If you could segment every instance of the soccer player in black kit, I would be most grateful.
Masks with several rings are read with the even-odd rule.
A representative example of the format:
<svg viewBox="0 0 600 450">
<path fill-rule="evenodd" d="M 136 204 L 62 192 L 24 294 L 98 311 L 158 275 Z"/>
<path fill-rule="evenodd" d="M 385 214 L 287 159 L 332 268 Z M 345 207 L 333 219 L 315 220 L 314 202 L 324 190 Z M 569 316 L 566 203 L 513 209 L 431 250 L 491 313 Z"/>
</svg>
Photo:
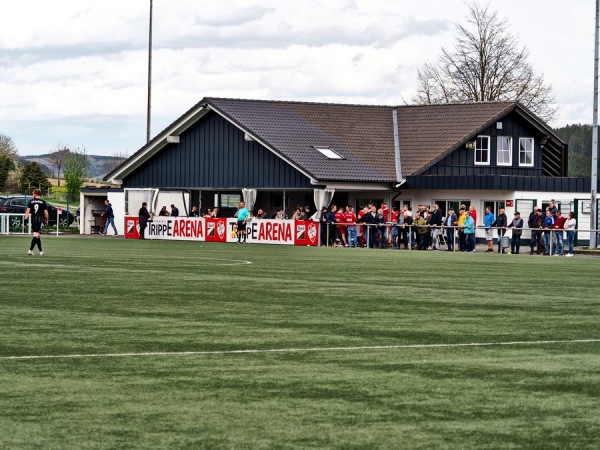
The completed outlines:
<svg viewBox="0 0 600 450">
<path fill-rule="evenodd" d="M 34 256 L 33 250 L 36 244 L 42 257 L 44 254 L 42 248 L 40 235 L 42 226 L 44 224 L 48 225 L 48 211 L 46 202 L 40 198 L 41 192 L 39 189 L 35 189 L 33 193 L 33 199 L 29 201 L 25 215 L 25 222 L 31 214 L 32 229 L 34 237 L 31 242 L 30 249 L 27 255 Z"/>
</svg>

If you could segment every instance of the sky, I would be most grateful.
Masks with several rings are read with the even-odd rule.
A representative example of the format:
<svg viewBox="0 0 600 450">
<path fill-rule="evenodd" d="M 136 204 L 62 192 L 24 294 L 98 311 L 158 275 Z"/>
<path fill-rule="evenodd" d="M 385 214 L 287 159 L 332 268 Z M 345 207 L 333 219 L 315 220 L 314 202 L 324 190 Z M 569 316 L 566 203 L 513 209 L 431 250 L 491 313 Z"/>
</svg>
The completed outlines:
<svg viewBox="0 0 600 450">
<path fill-rule="evenodd" d="M 220 97 L 390 105 L 408 104 L 416 91 L 417 70 L 427 61 L 436 62 L 443 47 L 451 49 L 456 35 L 455 23 L 465 23 L 467 8 L 463 0 L 153 0 L 153 23 L 151 137 L 155 136 L 204 97 Z M 47 153 L 62 145 L 82 149 L 93 155 L 131 155 L 146 143 L 149 0 L 31 0 L 21 2 L 5 1 L 0 4 L 0 134 L 11 136 L 21 156 Z M 594 60 L 595 0 L 485 0 L 486 4 L 509 22 L 509 29 L 529 51 L 529 61 L 551 86 L 559 110 L 552 127 L 576 123 L 592 123 Z"/>
</svg>

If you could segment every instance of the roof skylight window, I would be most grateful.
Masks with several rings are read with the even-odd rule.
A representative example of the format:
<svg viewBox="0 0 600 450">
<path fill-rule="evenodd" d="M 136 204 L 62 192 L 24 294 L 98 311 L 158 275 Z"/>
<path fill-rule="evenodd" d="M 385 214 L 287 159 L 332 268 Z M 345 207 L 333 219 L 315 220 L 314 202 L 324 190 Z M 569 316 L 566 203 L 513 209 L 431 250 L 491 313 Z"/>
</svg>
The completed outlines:
<svg viewBox="0 0 600 450">
<path fill-rule="evenodd" d="M 314 148 L 322 154 L 329 159 L 335 159 L 339 160 L 341 159 L 345 159 L 344 157 L 333 150 L 329 147 L 323 147 L 315 146 Z"/>
</svg>

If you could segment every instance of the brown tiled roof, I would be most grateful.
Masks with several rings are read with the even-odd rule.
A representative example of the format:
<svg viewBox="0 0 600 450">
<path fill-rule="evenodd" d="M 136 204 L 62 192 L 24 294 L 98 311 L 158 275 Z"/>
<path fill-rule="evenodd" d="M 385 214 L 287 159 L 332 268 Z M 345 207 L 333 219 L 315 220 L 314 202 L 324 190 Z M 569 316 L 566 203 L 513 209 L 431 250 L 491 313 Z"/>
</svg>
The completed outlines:
<svg viewBox="0 0 600 450">
<path fill-rule="evenodd" d="M 301 167 L 315 179 L 321 181 L 345 181 L 390 182 L 398 181 L 396 175 L 394 144 L 393 107 L 276 101 L 206 98 L 206 103 L 269 146 L 283 157 Z M 501 117 L 517 105 L 512 102 L 490 102 L 482 103 L 405 106 L 397 107 L 402 171 L 403 176 L 417 174 L 457 148 L 475 133 Z M 328 146 L 343 156 L 345 160 L 331 160 L 315 150 L 313 146 Z"/>
<path fill-rule="evenodd" d="M 116 174 L 120 176 L 136 169 L 128 163 L 143 155 L 167 136 L 170 130 L 193 119 L 194 110 L 206 105 L 249 133 L 284 159 L 315 180 L 321 182 L 357 182 L 390 183 L 397 181 L 395 160 L 393 115 L 394 106 L 380 106 L 234 99 L 206 97 L 143 147 L 117 169 L 107 175 L 107 179 Z M 476 103 L 406 106 L 397 106 L 402 176 L 417 175 L 474 137 L 477 133 L 513 110 L 517 109 L 552 134 L 550 129 L 525 108 L 515 102 L 483 102 Z M 315 146 L 329 147 L 346 159 L 330 160 L 316 150 Z"/>
<path fill-rule="evenodd" d="M 398 115 L 402 171 L 404 175 L 416 175 L 438 161 L 473 137 L 475 133 L 497 120 L 517 106 L 515 102 L 483 102 L 479 103 L 449 104 L 413 106 L 405 106 L 398 108 Z"/>
<path fill-rule="evenodd" d="M 334 104 L 206 98 L 208 104 L 277 152 L 285 159 L 294 163 L 316 180 L 341 181 L 395 182 L 395 169 L 392 108 L 385 106 L 367 106 Z M 316 150 L 315 146 L 329 147 L 346 159 L 330 160 Z"/>
</svg>

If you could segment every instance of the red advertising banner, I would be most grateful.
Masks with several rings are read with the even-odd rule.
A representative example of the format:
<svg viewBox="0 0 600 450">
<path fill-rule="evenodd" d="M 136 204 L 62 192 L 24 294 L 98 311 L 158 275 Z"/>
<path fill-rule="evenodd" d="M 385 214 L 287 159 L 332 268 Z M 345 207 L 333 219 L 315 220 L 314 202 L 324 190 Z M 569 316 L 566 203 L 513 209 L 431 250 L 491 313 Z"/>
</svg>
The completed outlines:
<svg viewBox="0 0 600 450">
<path fill-rule="evenodd" d="M 188 240 L 214 242 L 237 242 L 236 228 L 237 222 L 235 218 L 220 218 L 214 219 L 208 218 L 160 217 L 149 221 L 145 233 L 146 239 L 175 240 Z M 281 244 L 286 245 L 319 246 L 319 223 L 310 221 L 277 220 L 267 219 L 254 219 L 247 224 L 247 243 Z M 139 224 L 138 217 L 129 216 L 125 217 L 125 239 L 139 239 Z"/>
<path fill-rule="evenodd" d="M 139 221 L 138 217 L 131 217 L 127 216 L 125 219 L 125 239 L 140 239 L 139 228 Z"/>
<path fill-rule="evenodd" d="M 300 221 L 295 221 L 295 228 L 294 245 L 309 246 L 319 246 L 319 225 L 317 222 L 309 221 Z"/>
<path fill-rule="evenodd" d="M 214 219 L 212 218 L 205 219 L 206 225 L 205 241 L 210 242 L 227 242 L 227 219 L 223 218 Z"/>
</svg>

